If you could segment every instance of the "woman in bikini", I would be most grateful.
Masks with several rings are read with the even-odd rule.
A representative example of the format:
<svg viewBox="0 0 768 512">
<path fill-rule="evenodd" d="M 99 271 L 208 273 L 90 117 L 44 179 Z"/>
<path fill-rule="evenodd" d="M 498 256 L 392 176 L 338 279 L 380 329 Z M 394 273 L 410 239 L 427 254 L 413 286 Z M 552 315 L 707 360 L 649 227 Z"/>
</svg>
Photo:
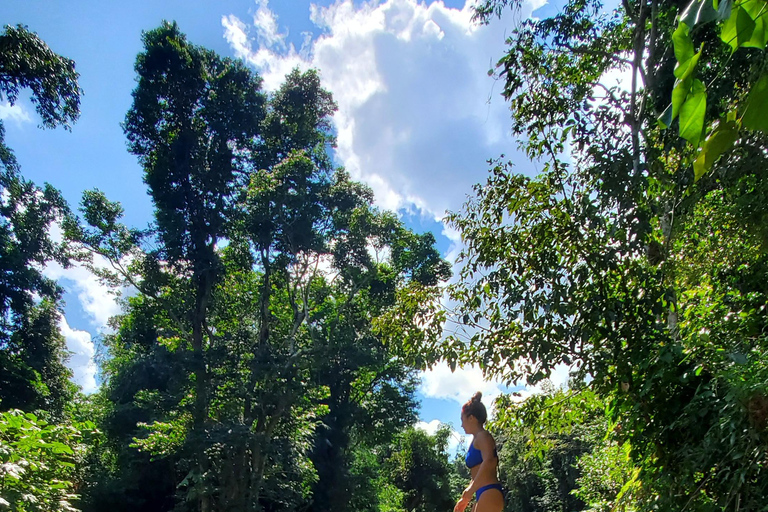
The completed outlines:
<svg viewBox="0 0 768 512">
<path fill-rule="evenodd" d="M 464 512 L 474 495 L 475 503 L 471 512 L 501 512 L 504 505 L 504 499 L 502 487 L 498 480 L 497 473 L 498 458 L 494 439 L 489 432 L 485 430 L 483 426 L 487 418 L 487 411 L 481 400 L 482 394 L 478 392 L 462 407 L 461 418 L 461 425 L 465 432 L 472 435 L 473 439 L 466 456 L 466 464 L 470 468 L 471 480 L 469 485 L 464 491 L 461 498 L 454 508 L 454 512 Z"/>
</svg>

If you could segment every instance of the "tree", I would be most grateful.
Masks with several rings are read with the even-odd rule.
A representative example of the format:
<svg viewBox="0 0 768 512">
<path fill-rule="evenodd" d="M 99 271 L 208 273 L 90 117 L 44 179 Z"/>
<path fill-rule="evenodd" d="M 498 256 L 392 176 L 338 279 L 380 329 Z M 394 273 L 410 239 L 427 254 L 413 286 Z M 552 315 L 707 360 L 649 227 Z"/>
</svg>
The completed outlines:
<svg viewBox="0 0 768 512">
<path fill-rule="evenodd" d="M 74 62 L 55 53 L 35 34 L 22 25 L 14 27 L 7 25 L 0 39 L 0 97 L 12 105 L 18 100 L 20 91 L 27 88 L 31 89 L 33 102 L 45 128 L 54 128 L 60 125 L 69 130 L 79 116 L 80 97 L 82 92 L 77 82 L 79 75 L 75 70 Z"/>
<path fill-rule="evenodd" d="M 69 264 L 65 244 L 52 240 L 49 231 L 53 223 L 68 215 L 68 207 L 58 191 L 48 184 L 41 188 L 23 178 L 13 151 L 4 142 L 5 127 L 0 119 L 0 375 L 0 403 L 3 408 L 18 408 L 26 411 L 45 410 L 58 419 L 63 413 L 64 405 L 73 393 L 68 380 L 72 373 L 63 365 L 66 358 L 64 341 L 58 329 L 60 287 L 41 273 L 41 266 L 50 261 Z M 80 90 L 73 62 L 54 53 L 39 37 L 22 26 L 6 26 L 0 37 L 0 100 L 15 104 L 22 90 L 29 89 L 44 127 L 51 128 L 61 125 L 67 130 L 79 115 Z"/>
<path fill-rule="evenodd" d="M 142 268 L 141 282 L 127 269 L 120 267 L 142 236 L 116 224 L 123 209 L 96 192 L 85 194 L 83 205 L 86 220 L 93 228 L 85 231 L 73 224 L 68 230 L 90 249 L 113 260 L 125 277 L 147 297 L 160 303 L 174 324 L 175 334 L 190 344 L 191 355 L 185 368 L 194 384 L 194 406 L 191 411 L 192 425 L 190 439 L 196 462 L 187 480 L 194 482 L 199 510 L 210 511 L 210 492 L 204 489 L 204 479 L 208 469 L 207 440 L 210 416 L 209 409 L 210 377 L 206 354 L 214 336 L 206 324 L 212 293 L 221 278 L 221 262 L 216 247 L 226 236 L 227 226 L 242 178 L 242 159 L 257 136 L 264 116 L 264 97 L 260 90 L 261 80 L 240 63 L 218 57 L 212 52 L 188 43 L 176 24 L 164 23 L 161 27 L 143 34 L 145 50 L 137 59 L 138 84 L 133 94 L 134 101 L 124 125 L 131 152 L 139 157 L 155 208 L 155 234 L 159 249 L 139 255 L 136 265 Z M 182 294 L 186 303 L 178 310 L 169 303 L 168 288 Z"/>
<path fill-rule="evenodd" d="M 433 436 L 419 429 L 413 428 L 405 430 L 401 435 L 391 454 L 387 457 L 385 464 L 389 471 L 391 482 L 403 493 L 402 510 L 422 512 L 427 511 L 450 511 L 459 498 L 450 494 L 450 469 L 446 449 L 451 430 L 443 425 Z"/>
<path fill-rule="evenodd" d="M 555 388 L 545 380 L 542 393 L 530 396 L 523 401 L 513 395 L 500 395 L 495 405 L 496 415 L 489 426 L 501 448 L 499 455 L 500 480 L 507 492 L 506 510 L 543 511 L 565 511 L 586 510 L 589 502 L 582 501 L 580 481 L 587 482 L 582 477 L 582 462 L 610 443 L 604 403 L 588 388 L 563 390 Z M 595 474 L 595 479 L 605 483 L 608 471 L 600 475 Z M 594 464 L 588 468 L 604 469 Z M 619 488 L 626 482 L 620 481 Z"/>
<path fill-rule="evenodd" d="M 139 81 L 125 126 L 131 150 L 139 156 L 155 206 L 156 224 L 148 234 L 129 230 L 118 222 L 123 209 L 96 191 L 85 194 L 82 209 L 87 226 L 69 225 L 68 230 L 87 248 L 110 259 L 117 272 L 100 271 L 105 279 L 129 281 L 139 292 L 116 322 L 117 333 L 105 340 L 114 359 L 107 365 L 109 399 L 114 403 L 104 420 L 118 460 L 138 460 L 134 448 L 182 473 L 166 472 L 160 480 L 179 489 L 178 507 L 196 510 L 295 510 L 307 501 L 318 474 L 305 457 L 313 446 L 314 427 L 337 406 L 397 403 L 408 390 L 408 371 L 388 360 L 373 322 L 396 309 L 409 310 L 399 299 L 402 290 L 415 285 L 435 294 L 450 270 L 434 248 L 434 237 L 411 234 L 394 216 L 372 208 L 372 192 L 332 165 L 327 152 L 333 142 L 329 120 L 336 107 L 314 71 L 290 73 L 278 91 L 266 97 L 259 91 L 260 79 L 242 66 L 187 42 L 174 23 L 144 34 L 145 50 L 137 59 Z M 340 351 L 350 372 L 334 391 L 320 357 Z M 392 254 L 386 261 L 374 261 L 372 249 Z M 385 424 L 398 425 L 377 410 L 373 418 Z M 419 332 L 419 323 L 408 321 L 401 327 Z M 146 245 L 153 235 L 156 247 Z"/>
<path fill-rule="evenodd" d="M 679 5 L 658 0 L 626 2 L 614 13 L 603 13 L 599 3 L 579 0 L 566 3 L 561 12 L 549 18 L 524 20 L 512 33 L 498 67 L 512 111 L 512 132 L 526 138 L 523 147 L 530 158 L 542 160 L 542 173 L 534 179 L 514 173 L 511 162 L 494 161 L 490 177 L 461 212 L 450 217 L 466 242 L 462 280 L 451 292 L 460 305 L 459 319 L 476 328 L 468 339 L 445 342 L 442 353 L 451 359 L 479 363 L 490 373 L 512 381 L 525 377 L 532 384 L 548 376 L 555 364 L 574 365 L 578 378 L 592 377 L 589 386 L 608 402 L 612 423 L 622 424 L 618 445 L 628 442 L 642 492 L 636 495 L 639 509 L 705 507 L 758 509 L 768 492 L 765 485 L 766 430 L 760 412 L 765 399 L 765 317 L 761 311 L 766 299 L 764 223 L 756 219 L 765 216 L 765 133 L 753 130 L 740 131 L 731 149 L 711 160 L 711 172 L 701 173 L 698 149 L 656 123 L 671 100 L 681 110 L 675 121 L 686 139 L 692 118 L 721 119 L 720 125 L 709 127 L 711 139 L 728 123 L 733 104 L 742 103 L 742 91 L 760 91 L 766 53 L 755 49 L 732 53 L 721 41 L 727 26 L 697 25 L 689 36 L 705 49 L 697 71 L 713 102 L 682 104 L 677 91 L 697 95 L 696 87 L 677 89 L 680 82 L 686 44 L 674 21 Z M 627 91 L 604 82 L 608 70 L 629 69 L 631 81 Z M 482 3 L 477 13 L 481 20 L 501 11 L 508 1 Z"/>
<path fill-rule="evenodd" d="M 328 297 L 310 321 L 318 327 L 312 372 L 318 383 L 329 390 L 329 396 L 324 402 L 328 408 L 317 434 L 312 459 L 318 471 L 318 478 L 313 495 L 313 508 L 318 511 L 345 508 L 344 495 L 352 485 L 348 471 L 353 453 L 349 448 L 350 443 L 371 449 L 391 443 L 397 432 L 416 421 L 414 394 L 417 382 L 413 369 L 393 353 L 391 345 L 385 345 L 385 339 L 375 327 L 377 318 L 387 315 L 399 303 L 398 292 L 413 284 L 432 287 L 449 276 L 449 269 L 434 247 L 434 239 L 431 234 L 417 235 L 404 228 L 393 215 L 361 211 L 356 226 L 350 231 L 344 258 L 349 258 L 347 252 L 358 243 L 356 260 L 363 256 L 365 260 L 353 266 L 343 260 L 338 261 L 339 275 L 323 289 L 322 294 Z M 374 240 L 375 260 L 365 253 L 370 240 Z"/>
</svg>

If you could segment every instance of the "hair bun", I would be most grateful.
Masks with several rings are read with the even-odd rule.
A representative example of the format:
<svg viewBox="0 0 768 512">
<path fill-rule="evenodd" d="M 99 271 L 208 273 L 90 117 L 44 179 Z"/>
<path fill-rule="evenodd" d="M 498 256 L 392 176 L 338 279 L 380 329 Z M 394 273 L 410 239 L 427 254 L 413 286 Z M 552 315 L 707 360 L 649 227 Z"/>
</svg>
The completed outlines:
<svg viewBox="0 0 768 512">
<path fill-rule="evenodd" d="M 478 391 L 471 397 L 472 402 L 480 402 L 482 397 L 482 393 L 479 391 Z"/>
</svg>

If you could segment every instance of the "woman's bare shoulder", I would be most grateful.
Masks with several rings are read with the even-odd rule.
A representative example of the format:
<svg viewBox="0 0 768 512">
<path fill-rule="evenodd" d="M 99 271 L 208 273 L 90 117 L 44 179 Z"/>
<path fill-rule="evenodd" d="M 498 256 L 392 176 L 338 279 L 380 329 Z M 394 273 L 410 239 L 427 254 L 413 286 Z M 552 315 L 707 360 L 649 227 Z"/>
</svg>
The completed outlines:
<svg viewBox="0 0 768 512">
<path fill-rule="evenodd" d="M 474 435 L 474 447 L 482 451 L 484 449 L 491 449 L 495 448 L 495 441 L 492 435 L 486 430 L 483 430 Z"/>
</svg>

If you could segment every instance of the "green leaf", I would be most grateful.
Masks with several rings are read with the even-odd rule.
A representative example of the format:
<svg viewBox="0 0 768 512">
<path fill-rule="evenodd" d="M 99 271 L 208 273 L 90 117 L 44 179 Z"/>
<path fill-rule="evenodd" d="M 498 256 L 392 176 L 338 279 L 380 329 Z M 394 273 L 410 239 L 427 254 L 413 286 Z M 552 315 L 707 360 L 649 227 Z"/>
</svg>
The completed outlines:
<svg viewBox="0 0 768 512">
<path fill-rule="evenodd" d="M 701 55 L 701 51 L 694 53 L 694 47 L 689 35 L 689 28 L 684 24 L 679 24 L 672 37 L 676 59 L 678 63 L 674 71 L 674 76 L 682 81 L 692 75 Z"/>
<path fill-rule="evenodd" d="M 693 165 L 694 167 L 695 180 L 698 181 L 706 172 L 710 170 L 718 158 L 732 147 L 738 136 L 738 125 L 732 121 L 730 122 L 721 122 L 716 129 L 712 132 L 703 145 L 700 153 Z"/>
<path fill-rule="evenodd" d="M 721 38 L 725 43 L 730 45 L 733 51 L 747 42 L 751 40 L 754 31 L 756 26 L 755 22 L 746 11 L 741 6 L 737 5 L 733 10 L 730 16 L 723 25 L 721 33 Z"/>
<path fill-rule="evenodd" d="M 680 66 L 681 65 L 694 57 L 694 50 L 692 41 L 689 35 L 690 27 L 683 23 L 680 23 L 672 36 L 675 56 Z"/>
<path fill-rule="evenodd" d="M 681 80 L 684 80 L 691 76 L 693 73 L 701 55 L 701 50 L 695 54 L 688 60 L 684 63 L 679 63 L 674 72 L 675 77 Z"/>
<path fill-rule="evenodd" d="M 682 80 L 677 80 L 672 93 L 671 114 L 670 124 L 678 115 L 682 106 L 685 102 L 691 90 L 694 80 L 689 77 Z"/>
<path fill-rule="evenodd" d="M 758 130 L 768 134 L 768 73 L 762 75 L 752 87 L 747 98 L 742 119 L 743 126 L 751 130 Z"/>
<path fill-rule="evenodd" d="M 764 0 L 747 0 L 739 4 L 742 8 L 756 24 L 749 40 L 744 42 L 742 46 L 764 49 L 768 43 L 768 3 Z"/>
<path fill-rule="evenodd" d="M 74 454 L 73 450 L 67 445 L 63 443 L 59 442 L 53 442 L 48 445 L 52 449 L 53 453 L 59 454 L 63 453 L 68 454 Z"/>
<path fill-rule="evenodd" d="M 699 80 L 695 78 L 691 91 L 686 99 L 684 104 L 680 107 L 680 135 L 693 145 L 698 146 L 701 136 L 704 124 L 706 105 L 706 89 L 703 83 Z"/>
</svg>

